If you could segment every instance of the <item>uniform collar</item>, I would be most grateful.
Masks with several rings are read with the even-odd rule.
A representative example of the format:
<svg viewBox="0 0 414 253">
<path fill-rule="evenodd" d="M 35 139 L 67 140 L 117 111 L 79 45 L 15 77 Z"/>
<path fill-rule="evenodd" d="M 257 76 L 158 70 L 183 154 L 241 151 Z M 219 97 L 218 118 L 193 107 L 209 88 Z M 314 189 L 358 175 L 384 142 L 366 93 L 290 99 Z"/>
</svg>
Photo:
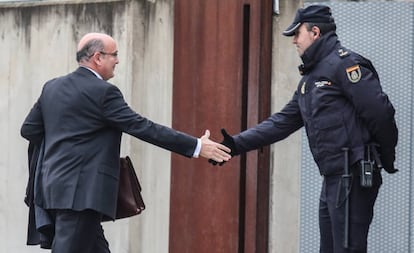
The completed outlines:
<svg viewBox="0 0 414 253">
<path fill-rule="evenodd" d="M 305 50 L 304 54 L 301 57 L 303 64 L 299 66 L 299 70 L 302 75 L 307 73 L 318 63 L 336 48 L 340 43 L 336 33 L 332 31 L 333 32 L 329 32 L 313 43 L 309 48 Z"/>
</svg>

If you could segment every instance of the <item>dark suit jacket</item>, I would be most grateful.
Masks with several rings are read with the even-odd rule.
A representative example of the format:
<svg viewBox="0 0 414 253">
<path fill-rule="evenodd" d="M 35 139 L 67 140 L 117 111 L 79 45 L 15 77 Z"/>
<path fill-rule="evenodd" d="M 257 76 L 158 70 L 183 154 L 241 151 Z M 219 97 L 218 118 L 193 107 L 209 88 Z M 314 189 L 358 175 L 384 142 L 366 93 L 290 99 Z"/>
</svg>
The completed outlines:
<svg viewBox="0 0 414 253">
<path fill-rule="evenodd" d="M 197 144 L 196 138 L 155 123 L 139 115 L 130 108 L 125 101 L 119 89 L 115 86 L 98 78 L 88 69 L 80 67 L 76 71 L 65 76 L 48 81 L 44 86 L 41 95 L 26 118 L 21 129 L 21 136 L 34 143 L 39 143 L 44 139 L 44 154 L 42 163 L 34 189 L 34 201 L 36 205 L 45 209 L 69 209 L 76 210 L 93 209 L 113 219 L 115 218 L 118 186 L 120 145 L 122 131 L 142 140 L 191 158 Z"/>
</svg>

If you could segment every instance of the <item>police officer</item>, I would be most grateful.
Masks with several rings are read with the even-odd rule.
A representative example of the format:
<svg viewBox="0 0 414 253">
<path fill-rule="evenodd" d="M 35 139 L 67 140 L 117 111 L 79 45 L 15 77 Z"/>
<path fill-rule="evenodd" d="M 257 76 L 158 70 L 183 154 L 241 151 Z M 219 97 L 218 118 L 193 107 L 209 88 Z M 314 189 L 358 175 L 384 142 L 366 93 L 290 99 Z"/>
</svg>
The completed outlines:
<svg viewBox="0 0 414 253">
<path fill-rule="evenodd" d="M 329 7 L 321 5 L 312 5 L 306 8 L 298 10 L 292 24 L 282 34 L 286 36 L 291 36 L 303 63 L 298 67 L 302 78 L 292 98 L 280 112 L 274 114 L 256 126 L 233 136 L 228 135 L 224 128 L 222 131 L 224 138 L 222 143 L 231 148 L 233 156 L 282 140 L 303 126 L 306 130 L 310 148 L 323 180 L 320 198 L 319 218 L 320 228 L 320 253 L 366 252 L 368 231 L 373 217 L 373 208 L 382 180 L 379 169 L 383 168 L 390 173 L 398 171 L 394 168 L 395 152 L 398 134 L 394 117 L 395 111 L 387 96 L 382 90 L 377 72 L 369 60 L 341 45 L 336 34 L 336 26 Z M 371 186 L 361 185 L 360 179 L 361 163 L 367 156 L 372 157 Z M 344 169 L 349 169 L 350 174 L 349 187 L 343 189 Z M 373 147 L 370 151 L 379 151 L 367 153 L 367 145 Z M 350 168 L 344 168 L 345 161 Z M 347 215 L 345 207 L 349 208 Z M 349 205 L 343 205 L 347 201 Z"/>
</svg>

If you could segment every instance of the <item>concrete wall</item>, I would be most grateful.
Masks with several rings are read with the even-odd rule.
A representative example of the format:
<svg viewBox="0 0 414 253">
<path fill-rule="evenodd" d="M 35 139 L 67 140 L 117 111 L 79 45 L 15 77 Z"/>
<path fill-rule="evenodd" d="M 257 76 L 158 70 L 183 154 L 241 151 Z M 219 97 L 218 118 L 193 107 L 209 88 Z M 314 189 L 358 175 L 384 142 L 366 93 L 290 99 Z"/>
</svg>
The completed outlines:
<svg viewBox="0 0 414 253">
<path fill-rule="evenodd" d="M 120 87 L 129 103 L 141 114 L 163 124 L 171 125 L 171 105 L 173 34 L 173 0 L 140 0 L 138 1 L 53 1 L 0 4 L 0 48 L 1 52 L 0 65 L 0 111 L 1 115 L 0 128 L 0 141 L 2 148 L 0 163 L 0 246 L 0 253 L 45 252 L 37 247 L 25 247 L 26 233 L 27 209 L 23 202 L 25 186 L 28 175 L 27 168 L 27 142 L 19 135 L 21 123 L 40 93 L 43 83 L 49 79 L 73 71 L 77 66 L 75 59 L 77 42 L 87 32 L 105 32 L 111 34 L 118 42 L 120 62 L 115 72 L 116 76 L 110 81 Z M 104 227 L 113 253 L 136 252 L 168 252 L 169 196 L 169 176 L 170 156 L 168 152 L 124 135 L 122 149 L 122 153 L 132 157 L 141 180 L 147 209 L 140 216 L 113 223 L 106 223 Z"/>
<path fill-rule="evenodd" d="M 282 141 L 272 145 L 271 152 L 271 189 L 270 210 L 269 253 L 295 253 L 299 252 L 300 181 L 301 151 L 301 131 L 298 131 Z M 280 14 L 274 17 L 273 22 L 272 84 L 272 112 L 278 112 L 291 99 L 299 81 L 300 77 L 297 67 L 301 62 L 291 38 L 282 35 L 282 31 L 291 24 L 297 8 L 304 6 L 302 1 L 280 0 L 279 2 Z"/>
<path fill-rule="evenodd" d="M 3 148 L 0 157 L 0 253 L 46 252 L 36 247 L 25 247 L 26 233 L 27 209 L 23 202 L 25 186 L 28 174 L 26 155 L 27 143 L 19 134 L 21 123 L 40 93 L 43 83 L 49 79 L 72 71 L 77 67 L 75 56 L 77 42 L 87 32 L 103 32 L 111 34 L 118 42 L 120 63 L 115 72 L 116 76 L 110 81 L 120 87 L 127 101 L 141 114 L 163 124 L 171 125 L 173 37 L 173 26 L 174 0 L 87 0 L 29 1 L 21 3 L 0 4 L 0 116 L 0 142 Z M 143 252 L 154 253 L 168 253 L 170 162 L 170 153 L 154 146 L 139 141 L 128 136 L 123 137 L 122 153 L 132 157 L 143 188 L 143 195 L 148 209 L 136 217 L 115 222 L 105 223 L 104 228 L 113 253 Z M 299 206 L 300 134 L 296 133 L 283 142 L 273 145 L 272 150 L 270 252 L 283 253 L 298 252 L 299 238 Z M 280 15 L 273 19 L 274 29 L 272 111 L 276 112 L 290 99 L 300 76 L 296 70 L 299 60 L 290 39 L 282 36 L 281 32 L 291 21 L 297 8 L 302 1 L 282 0 L 280 4 Z"/>
</svg>

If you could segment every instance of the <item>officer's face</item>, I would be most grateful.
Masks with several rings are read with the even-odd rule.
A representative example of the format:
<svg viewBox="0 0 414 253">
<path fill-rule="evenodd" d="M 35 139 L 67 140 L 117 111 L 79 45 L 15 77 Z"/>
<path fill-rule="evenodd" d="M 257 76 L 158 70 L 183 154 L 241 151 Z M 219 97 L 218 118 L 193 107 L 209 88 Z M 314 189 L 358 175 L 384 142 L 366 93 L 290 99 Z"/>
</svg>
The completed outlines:
<svg viewBox="0 0 414 253">
<path fill-rule="evenodd" d="M 293 39 L 293 44 L 295 44 L 298 52 L 299 56 L 302 56 L 308 47 L 313 44 L 314 41 L 320 37 L 320 33 L 319 28 L 315 27 L 313 27 L 311 31 L 308 31 L 306 24 L 302 24 L 296 31 L 294 36 Z"/>
</svg>

